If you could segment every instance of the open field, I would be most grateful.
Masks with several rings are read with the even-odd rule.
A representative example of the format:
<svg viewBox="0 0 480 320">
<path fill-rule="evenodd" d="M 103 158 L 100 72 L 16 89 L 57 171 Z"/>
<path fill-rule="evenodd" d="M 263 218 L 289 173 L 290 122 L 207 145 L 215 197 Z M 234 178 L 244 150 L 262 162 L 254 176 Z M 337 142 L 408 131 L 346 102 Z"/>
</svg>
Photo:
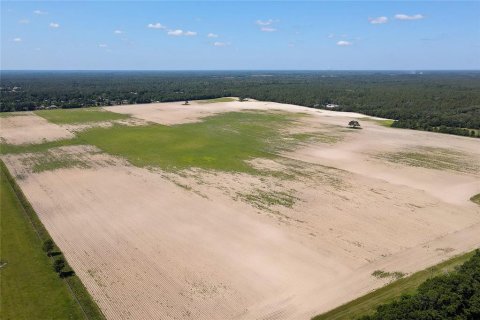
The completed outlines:
<svg viewBox="0 0 480 320">
<path fill-rule="evenodd" d="M 390 275 L 408 275 L 480 246 L 480 207 L 469 199 L 480 192 L 480 151 L 478 139 L 390 128 L 384 119 L 367 117 L 360 114 L 308 109 L 298 106 L 258 101 L 214 103 L 165 103 L 109 107 L 104 109 L 132 120 L 125 124 L 114 118 L 77 125 L 43 122 L 41 130 L 66 132 L 65 136 L 44 140 L 26 135 L 21 140 L 7 139 L 16 126 L 0 133 L 3 140 L 1 156 L 29 199 L 42 221 L 106 316 L 113 319 L 307 319 L 346 303 L 391 281 Z M 364 130 L 349 130 L 346 126 L 351 119 L 358 119 Z M 34 114 L 28 114 L 31 119 L 43 119 Z"/>
<path fill-rule="evenodd" d="M 128 118 L 128 116 L 115 113 L 109 112 L 101 108 L 95 108 L 91 108 L 75 109 L 63 109 L 45 110 L 35 111 L 35 115 L 36 114 L 47 120 L 52 123 L 57 124 L 73 124 L 86 123 L 106 121 L 113 120 L 119 120 Z"/>
<path fill-rule="evenodd" d="M 1 199 L 0 203 L 1 221 L 0 279 L 2 296 L 1 303 L 1 314 L 3 319 L 85 319 L 82 311 L 65 284 L 52 269 L 52 264 L 42 249 L 41 243 L 26 215 L 22 206 L 7 178 L 3 166 L 0 166 L 1 175 L 0 184 L 1 191 L 0 193 Z"/>
</svg>

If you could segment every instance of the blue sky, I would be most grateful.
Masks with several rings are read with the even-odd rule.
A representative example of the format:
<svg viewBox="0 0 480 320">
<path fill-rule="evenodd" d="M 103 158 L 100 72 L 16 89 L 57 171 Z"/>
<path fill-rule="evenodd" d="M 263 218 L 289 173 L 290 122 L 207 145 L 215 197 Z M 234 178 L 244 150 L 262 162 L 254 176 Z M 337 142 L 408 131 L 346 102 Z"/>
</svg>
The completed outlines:
<svg viewBox="0 0 480 320">
<path fill-rule="evenodd" d="M 295 1 L 236 1 L 220 2 L 113 1 L 53 2 L 1 1 L 1 69 L 135 70 L 304 69 L 372 70 L 377 69 L 397 69 L 408 70 L 431 69 L 480 69 L 480 2 L 412 1 L 401 2 L 387 1 L 313 1 L 307 2 Z"/>
</svg>

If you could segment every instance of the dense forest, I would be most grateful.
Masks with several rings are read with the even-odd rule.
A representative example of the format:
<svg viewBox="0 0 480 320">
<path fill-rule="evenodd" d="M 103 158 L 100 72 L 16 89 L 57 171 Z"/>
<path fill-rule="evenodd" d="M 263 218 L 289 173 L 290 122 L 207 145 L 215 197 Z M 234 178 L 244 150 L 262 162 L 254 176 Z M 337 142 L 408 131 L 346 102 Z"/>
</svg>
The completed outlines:
<svg viewBox="0 0 480 320">
<path fill-rule="evenodd" d="M 449 72 L 445 71 L 412 72 L 322 71 L 219 71 L 204 72 L 114 71 L 2 71 L 0 81 L 1 93 L 0 106 L 1 112 L 50 108 L 72 108 L 109 105 L 159 102 L 213 98 L 228 96 L 238 96 L 324 109 L 327 104 L 337 105 L 334 110 L 362 112 L 369 115 L 395 119 L 393 126 L 471 136 L 480 136 L 480 71 Z"/>
<path fill-rule="evenodd" d="M 436 319 L 440 320 L 445 319 L 459 319 L 471 320 L 480 319 L 480 250 L 477 250 L 474 256 L 468 261 L 463 264 L 457 271 L 430 279 L 420 285 L 416 294 L 408 296 L 404 296 L 399 300 L 380 306 L 374 315 L 362 317 L 361 320 L 393 320 L 402 319 L 409 320 Z"/>
</svg>

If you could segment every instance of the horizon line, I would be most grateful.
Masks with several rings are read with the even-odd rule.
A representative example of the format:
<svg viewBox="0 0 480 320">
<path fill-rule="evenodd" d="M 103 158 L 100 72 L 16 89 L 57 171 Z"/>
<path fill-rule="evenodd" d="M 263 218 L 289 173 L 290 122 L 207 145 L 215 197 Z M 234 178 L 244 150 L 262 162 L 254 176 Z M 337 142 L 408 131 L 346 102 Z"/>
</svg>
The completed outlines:
<svg viewBox="0 0 480 320">
<path fill-rule="evenodd" d="M 322 71 L 326 72 L 339 71 L 406 71 L 404 72 L 421 71 L 480 71 L 480 68 L 476 69 L 457 69 L 451 68 L 453 69 L 0 69 L 0 72 L 9 71 L 23 71 L 21 72 L 30 71 L 40 72 L 43 71 L 88 71 L 130 71 L 161 72 L 209 72 L 214 71 L 214 72 L 237 71 Z"/>
</svg>

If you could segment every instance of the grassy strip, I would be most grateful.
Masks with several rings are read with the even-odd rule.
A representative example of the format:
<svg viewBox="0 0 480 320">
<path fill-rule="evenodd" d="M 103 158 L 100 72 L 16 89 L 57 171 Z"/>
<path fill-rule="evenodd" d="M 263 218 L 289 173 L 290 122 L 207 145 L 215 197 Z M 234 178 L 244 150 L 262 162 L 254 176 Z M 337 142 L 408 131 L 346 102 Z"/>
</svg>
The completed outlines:
<svg viewBox="0 0 480 320">
<path fill-rule="evenodd" d="M 46 229 L 38 217 L 33 208 L 9 172 L 3 161 L 0 161 L 0 167 L 2 174 L 2 185 L 7 182 L 11 187 L 12 191 L 18 200 L 19 207 L 22 208 L 38 237 L 42 241 L 32 244 L 40 249 L 41 244 L 48 240 L 52 240 Z M 80 306 L 79 310 L 82 310 L 87 319 L 105 319 L 102 313 L 77 276 L 74 274 L 63 279 L 65 280 L 78 303 L 73 305 Z M 24 302 L 20 302 L 16 307 L 16 309 L 20 310 L 33 301 Z M 54 318 L 65 318 L 63 317 L 52 317 L 50 316 L 42 317 L 37 314 L 33 317 L 27 317 L 27 319 Z M 65 271 L 68 272 L 72 270 L 67 262 Z M 58 279 L 59 279 L 50 266 L 51 274 Z M 31 281 L 30 277 L 23 277 L 24 281 Z M 43 288 L 39 291 L 42 295 L 46 295 Z M 2 237 L 2 258 L 3 256 L 3 235 Z M 55 251 L 59 252 L 58 247 L 55 246 Z M 2 316 L 5 311 L 2 305 Z M 71 319 L 84 318 L 83 316 L 79 317 L 73 318 Z M 3 272 L 2 270 L 2 287 L 3 285 Z M 20 318 L 16 316 L 11 318 L 19 319 Z M 44 254 L 45 259 L 49 258 Z M 2 297 L 5 291 L 2 290 Z M 59 259 L 58 255 L 54 258 Z M 2 206 L 4 202 L 2 198 Z M 81 311 L 79 315 L 83 315 Z M 1 301 L 4 301 L 3 296 Z M 3 209 L 2 211 L 2 218 L 3 216 Z M 37 277 L 36 274 L 33 278 Z M 65 257 L 61 257 L 65 260 Z M 39 303 L 42 303 L 40 299 Z"/>
<path fill-rule="evenodd" d="M 222 102 L 230 102 L 237 101 L 237 99 L 229 97 L 221 97 L 223 98 L 219 98 L 204 100 L 198 100 L 197 102 L 201 104 L 215 103 Z"/>
<path fill-rule="evenodd" d="M 395 121 L 396 120 L 387 119 L 385 120 L 375 120 L 376 123 L 382 126 L 387 127 L 392 127 L 392 126 Z"/>
<path fill-rule="evenodd" d="M 29 115 L 29 113 L 21 111 L 16 111 L 18 112 L 0 112 L 0 118 L 4 118 L 20 116 L 25 116 Z"/>
<path fill-rule="evenodd" d="M 480 205 L 480 194 L 477 194 L 473 196 L 469 199 L 473 202 L 479 205 Z"/>
<path fill-rule="evenodd" d="M 2 165 L 0 184 L 1 239 L 0 270 L 1 296 L 1 319 L 85 319 L 82 310 L 64 283 L 53 270 L 51 260 L 43 251 L 37 235 L 28 220 L 26 213 L 11 184 Z"/>
<path fill-rule="evenodd" d="M 415 292 L 420 284 L 429 279 L 436 276 L 453 270 L 457 267 L 470 259 L 474 255 L 475 251 L 470 252 L 454 257 L 441 263 L 421 271 L 415 273 L 408 277 L 400 279 L 350 302 L 334 309 L 328 312 L 314 317 L 313 320 L 354 319 L 366 315 L 373 314 L 378 306 L 382 304 L 388 303 L 398 298 L 404 294 L 411 294 Z"/>
<path fill-rule="evenodd" d="M 90 108 L 68 109 L 41 110 L 35 111 L 35 114 L 44 118 L 50 122 L 57 124 L 77 124 L 86 123 L 107 121 L 127 119 L 130 115 L 121 114 L 112 112 L 96 107 Z"/>
<path fill-rule="evenodd" d="M 373 122 L 381 126 L 388 127 L 392 127 L 392 126 L 395 121 L 396 120 L 390 119 L 380 120 L 368 117 L 365 117 L 361 118 L 357 118 L 358 121 L 368 121 Z"/>
</svg>

